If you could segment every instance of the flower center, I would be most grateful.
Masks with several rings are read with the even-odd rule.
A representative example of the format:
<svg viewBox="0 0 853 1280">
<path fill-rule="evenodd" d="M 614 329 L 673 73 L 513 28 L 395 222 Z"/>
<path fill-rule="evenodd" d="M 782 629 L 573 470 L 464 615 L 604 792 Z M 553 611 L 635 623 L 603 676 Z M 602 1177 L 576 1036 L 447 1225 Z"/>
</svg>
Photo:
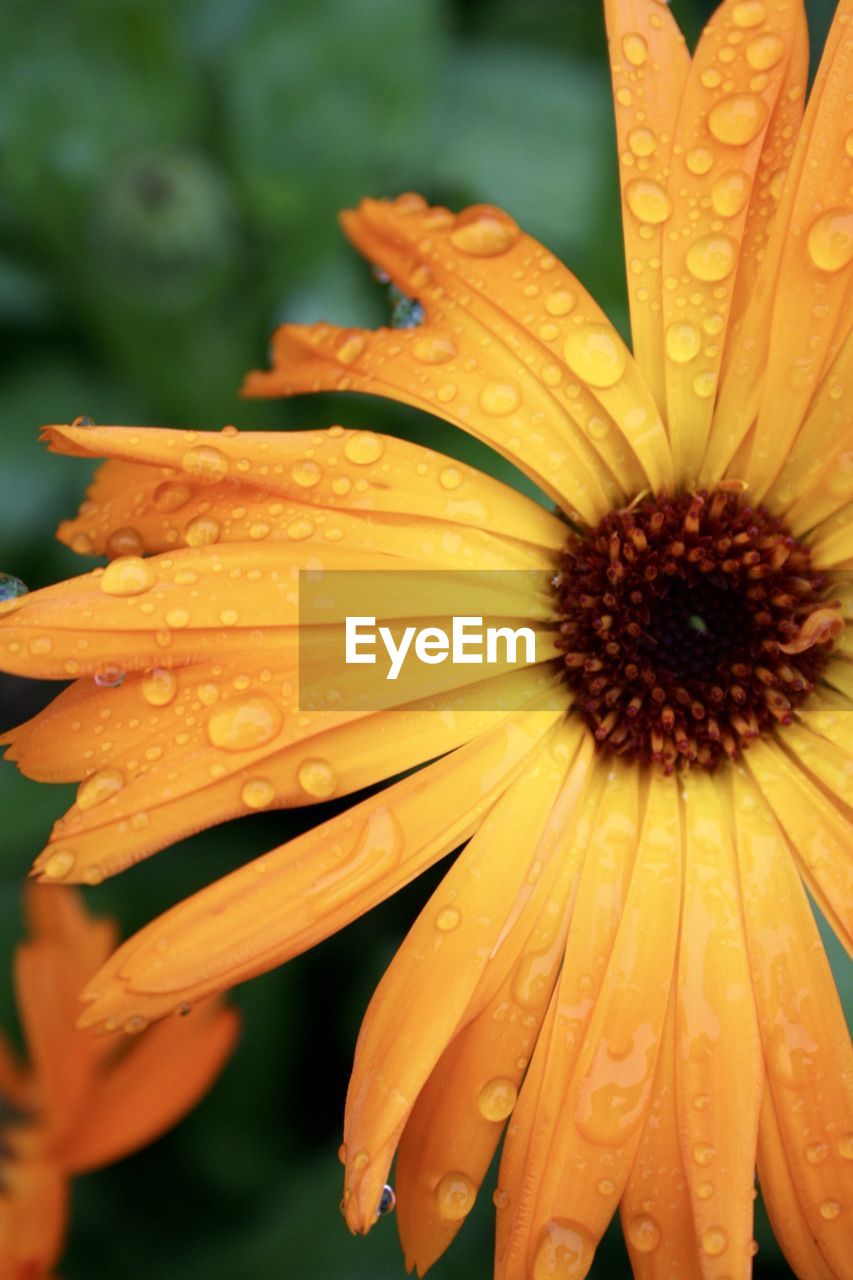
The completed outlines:
<svg viewBox="0 0 853 1280">
<path fill-rule="evenodd" d="M 626 509 L 610 512 L 588 536 L 573 536 L 563 556 L 555 585 L 566 676 L 577 706 L 604 749 L 648 763 L 661 763 L 668 774 L 680 762 L 712 768 L 725 756 L 735 759 L 751 740 L 777 723 L 790 723 L 793 709 L 810 694 L 843 622 L 835 604 L 825 599 L 825 578 L 811 566 L 811 552 L 762 507 L 753 508 L 740 500 L 740 485 L 729 481 L 713 492 L 689 493 L 670 499 L 640 498 Z"/>
</svg>

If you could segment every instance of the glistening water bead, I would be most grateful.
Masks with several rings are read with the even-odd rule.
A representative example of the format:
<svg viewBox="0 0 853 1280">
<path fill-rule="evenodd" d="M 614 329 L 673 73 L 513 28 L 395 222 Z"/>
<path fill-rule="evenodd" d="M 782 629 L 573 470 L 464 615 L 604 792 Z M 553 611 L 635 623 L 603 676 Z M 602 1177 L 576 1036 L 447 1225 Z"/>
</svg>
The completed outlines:
<svg viewBox="0 0 853 1280">
<path fill-rule="evenodd" d="M 827 597 L 824 577 L 811 566 L 810 551 L 763 508 L 749 506 L 731 484 L 715 491 L 683 494 L 673 498 L 644 498 L 607 515 L 587 537 L 571 536 L 555 584 L 566 678 L 578 708 L 604 749 L 672 770 L 678 761 L 712 768 L 724 757 L 736 758 L 750 741 L 777 723 L 790 723 L 793 710 L 812 690 L 841 622 Z"/>
</svg>

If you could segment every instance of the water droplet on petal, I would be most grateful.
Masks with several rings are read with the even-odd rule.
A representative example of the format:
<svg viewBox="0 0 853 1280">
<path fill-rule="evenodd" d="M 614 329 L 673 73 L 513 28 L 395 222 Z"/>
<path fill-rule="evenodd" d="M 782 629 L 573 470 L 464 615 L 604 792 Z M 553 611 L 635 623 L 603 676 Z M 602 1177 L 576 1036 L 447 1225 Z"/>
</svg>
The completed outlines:
<svg viewBox="0 0 853 1280">
<path fill-rule="evenodd" d="M 396 1204 L 396 1196 L 394 1191 L 390 1184 L 385 1184 L 382 1191 L 377 1211 L 377 1216 L 383 1216 L 393 1211 Z"/>
<path fill-rule="evenodd" d="M 318 758 L 309 758 L 300 764 L 297 774 L 298 783 L 307 794 L 317 799 L 325 799 L 331 796 L 337 787 L 337 776 L 332 766 L 328 761 Z"/>
<path fill-rule="evenodd" d="M 663 223 L 672 215 L 673 207 L 670 196 L 660 184 L 650 179 L 641 178 L 630 181 L 625 188 L 625 198 L 631 212 L 642 222 L 655 225 Z"/>
<path fill-rule="evenodd" d="M 708 117 L 708 128 L 715 138 L 721 143 L 732 146 L 744 146 L 755 138 L 764 126 L 768 115 L 768 109 L 764 100 L 753 94 L 732 94 L 722 99 L 711 108 Z"/>
<path fill-rule="evenodd" d="M 243 751 L 255 749 L 273 740 L 281 730 L 283 718 L 280 708 L 272 699 L 261 696 L 225 703 L 212 712 L 208 721 L 207 732 L 212 745 L 227 751 Z"/>
<path fill-rule="evenodd" d="M 297 485 L 303 488 L 310 488 L 318 484 L 322 476 L 322 470 L 318 463 L 308 460 L 300 460 L 294 464 L 291 470 L 291 477 Z"/>
<path fill-rule="evenodd" d="M 336 357 L 341 363 L 350 364 L 356 361 L 364 352 L 366 345 L 365 337 L 357 331 L 344 333 L 339 339 L 335 351 Z"/>
<path fill-rule="evenodd" d="M 142 682 L 142 691 L 144 699 L 152 706 L 164 706 L 169 704 L 176 696 L 178 684 L 176 676 L 169 670 L 162 668 L 153 668 L 144 678 Z"/>
<path fill-rule="evenodd" d="M 177 481 L 164 481 L 153 491 L 152 502 L 156 510 L 165 514 L 171 513 L 181 509 L 189 502 L 192 496 L 192 491 L 189 486 Z"/>
<path fill-rule="evenodd" d="M 113 559 L 126 556 L 139 556 L 145 551 L 144 541 L 138 531 L 131 527 L 125 527 L 113 531 L 106 540 L 106 554 Z"/>
<path fill-rule="evenodd" d="M 436 927 L 443 932 L 449 932 L 455 930 L 458 926 L 461 920 L 461 915 L 457 908 L 451 906 L 441 910 L 436 917 Z"/>
<path fill-rule="evenodd" d="M 813 264 L 823 271 L 833 273 L 845 268 L 853 256 L 853 213 L 843 208 L 835 208 L 826 211 L 813 222 L 810 228 L 807 241 L 808 252 Z"/>
<path fill-rule="evenodd" d="M 757 71 L 766 71 L 778 64 L 785 52 L 785 45 L 781 38 L 773 33 L 765 33 L 752 39 L 746 48 L 746 58 L 752 68 Z"/>
<path fill-rule="evenodd" d="M 838 1141 L 838 1147 L 839 1153 L 844 1159 L 853 1160 L 853 1134 L 843 1134 Z"/>
<path fill-rule="evenodd" d="M 184 532 L 184 540 L 189 547 L 195 548 L 212 544 L 218 540 L 221 532 L 219 522 L 211 516 L 200 516 L 190 522 Z"/>
<path fill-rule="evenodd" d="M 734 5 L 731 12 L 732 21 L 736 27 L 743 29 L 751 28 L 759 25 L 765 21 L 766 15 L 765 4 L 760 0 L 740 0 L 740 2 Z"/>
<path fill-rule="evenodd" d="M 521 395 L 516 383 L 508 382 L 487 382 L 480 391 L 479 400 L 480 407 L 491 416 L 507 416 L 518 408 L 521 402 Z"/>
<path fill-rule="evenodd" d="M 148 1025 L 147 1020 L 140 1015 L 133 1015 L 124 1022 L 122 1029 L 125 1033 L 133 1035 L 140 1034 Z"/>
<path fill-rule="evenodd" d="M 828 1156 L 830 1149 L 828 1143 L 822 1142 L 807 1146 L 805 1150 L 805 1154 L 807 1162 L 813 1165 L 821 1164 Z"/>
<path fill-rule="evenodd" d="M 726 1249 L 728 1242 L 726 1234 L 720 1227 L 711 1227 L 702 1232 L 700 1241 L 703 1252 L 709 1256 L 715 1257 L 721 1255 Z"/>
<path fill-rule="evenodd" d="M 696 1187 L 696 1193 L 699 1198 L 705 1200 L 710 1198 L 713 1194 L 713 1184 L 710 1182 L 701 1182 Z"/>
<path fill-rule="evenodd" d="M 693 1157 L 696 1163 L 702 1167 L 706 1167 L 712 1163 L 716 1155 L 716 1150 L 712 1145 L 706 1144 L 696 1144 L 693 1149 Z"/>
<path fill-rule="evenodd" d="M 75 855 L 67 850 L 61 850 L 49 855 L 43 866 L 43 873 L 46 878 L 54 880 L 61 879 L 67 876 L 73 868 L 75 863 Z"/>
<path fill-rule="evenodd" d="M 713 152 L 709 148 L 703 147 L 697 147 L 690 150 L 685 157 L 685 162 L 687 167 L 690 172 L 696 175 L 704 175 L 713 167 L 714 158 Z"/>
<path fill-rule="evenodd" d="M 629 132 L 627 141 L 630 149 L 637 158 L 647 158 L 654 153 L 657 143 L 656 137 L 652 130 L 645 127 L 636 127 Z"/>
<path fill-rule="evenodd" d="M 568 336 L 564 345 L 564 357 L 569 367 L 576 376 L 593 387 L 604 388 L 615 385 L 622 378 L 626 363 L 626 353 L 614 330 L 604 323 L 590 323 L 576 328 Z"/>
<path fill-rule="evenodd" d="M 605 1178 L 599 1180 L 597 1184 L 597 1189 L 600 1194 L 608 1196 L 613 1194 L 616 1189 L 616 1185 L 611 1179 Z"/>
<path fill-rule="evenodd" d="M 740 213 L 746 203 L 750 190 L 749 179 L 744 172 L 737 170 L 731 170 L 721 175 L 714 184 L 711 195 L 713 210 L 722 217 L 733 217 Z"/>
<path fill-rule="evenodd" d="M 81 415 L 74 418 L 70 425 L 73 428 L 79 429 L 92 427 L 96 425 L 94 419 L 87 415 Z"/>
<path fill-rule="evenodd" d="M 20 598 L 28 593 L 28 589 L 24 582 L 13 575 L 5 573 L 0 573 L 0 603 Z"/>
<path fill-rule="evenodd" d="M 506 252 L 517 240 L 521 232 L 512 218 L 502 210 L 489 205 L 475 205 L 460 213 L 456 219 L 454 230 L 450 233 L 450 241 L 456 249 L 473 256 L 495 256 Z"/>
<path fill-rule="evenodd" d="M 181 629 L 189 625 L 191 618 L 189 611 L 183 608 L 176 607 L 168 610 L 165 616 L 165 620 L 168 627 L 176 629 Z"/>
<path fill-rule="evenodd" d="M 548 1221 L 542 1231 L 534 1258 L 532 1280 L 575 1280 L 587 1274 L 595 1251 L 595 1243 L 587 1229 L 579 1223 L 567 1219 L 555 1218 Z"/>
<path fill-rule="evenodd" d="M 435 1193 L 439 1214 L 444 1219 L 450 1221 L 459 1221 L 466 1217 L 472 1208 L 476 1198 L 476 1187 L 472 1180 L 461 1172 L 449 1172 L 443 1176 L 437 1185 Z"/>
<path fill-rule="evenodd" d="M 429 365 L 435 365 L 444 363 L 454 358 L 457 353 L 455 345 L 449 338 L 435 334 L 430 334 L 420 338 L 413 345 L 412 352 L 415 359 L 422 363 Z"/>
<path fill-rule="evenodd" d="M 625 58 L 632 66 L 641 66 L 646 62 L 648 55 L 648 44 L 644 37 L 638 33 L 629 33 L 622 37 L 622 50 Z"/>
<path fill-rule="evenodd" d="M 79 810 L 85 811 L 100 804 L 116 794 L 125 786 L 125 776 L 117 769 L 103 769 L 91 775 L 80 783 L 76 796 L 76 803 Z"/>
<path fill-rule="evenodd" d="M 383 440 L 377 435 L 370 431 L 360 431 L 350 436 L 346 441 L 344 447 L 344 453 L 349 461 L 357 465 L 368 465 L 374 463 L 381 457 L 384 450 Z"/>
<path fill-rule="evenodd" d="M 442 469 L 439 475 L 439 484 L 446 490 L 451 491 L 457 489 L 461 484 L 463 479 L 463 475 L 459 467 L 449 466 Z"/>
<path fill-rule="evenodd" d="M 700 238 L 691 245 L 686 254 L 686 265 L 688 270 L 696 279 L 706 282 L 718 282 L 726 278 L 733 271 L 736 261 L 736 245 L 730 237 L 721 235 L 711 235 Z"/>
<path fill-rule="evenodd" d="M 669 325 L 666 331 L 665 340 L 666 352 L 670 359 L 676 363 L 687 363 L 697 355 L 701 346 L 701 336 L 698 330 L 691 324 L 685 321 L 676 321 Z"/>
<path fill-rule="evenodd" d="M 156 576 L 150 563 L 136 556 L 129 556 L 112 561 L 106 568 L 100 579 L 101 589 L 108 595 L 121 597 L 138 595 L 149 590 L 155 584 Z"/>
<path fill-rule="evenodd" d="M 627 1234 L 629 1242 L 639 1253 L 651 1253 L 657 1248 L 661 1240 L 661 1229 L 655 1219 L 646 1214 L 640 1214 L 631 1219 L 627 1226 Z"/>
<path fill-rule="evenodd" d="M 559 288 L 552 291 L 545 300 L 545 310 L 554 317 L 561 317 L 571 312 L 576 304 L 576 295 L 571 289 Z"/>
<path fill-rule="evenodd" d="M 268 807 L 273 801 L 275 794 L 274 787 L 268 779 L 258 777 L 247 780 L 242 787 L 241 796 L 243 803 L 251 809 L 258 810 Z"/>
<path fill-rule="evenodd" d="M 717 375 L 714 371 L 708 370 L 697 374 L 693 381 L 693 387 L 694 393 L 702 399 L 709 398 L 714 394 L 717 384 Z"/>
<path fill-rule="evenodd" d="M 841 1204 L 836 1200 L 830 1199 L 821 1203 L 820 1208 L 820 1214 L 826 1221 L 833 1220 L 839 1216 L 841 1212 Z"/>
<path fill-rule="evenodd" d="M 217 447 L 203 445 L 191 448 L 184 453 L 181 465 L 187 473 L 204 482 L 211 483 L 216 482 L 224 478 L 228 471 L 228 459 Z"/>
<path fill-rule="evenodd" d="M 478 1108 L 481 1114 L 485 1119 L 497 1122 L 505 1120 L 511 1113 L 517 1101 L 518 1091 L 514 1082 L 507 1078 L 495 1078 L 483 1086 L 478 1095 Z"/>
</svg>

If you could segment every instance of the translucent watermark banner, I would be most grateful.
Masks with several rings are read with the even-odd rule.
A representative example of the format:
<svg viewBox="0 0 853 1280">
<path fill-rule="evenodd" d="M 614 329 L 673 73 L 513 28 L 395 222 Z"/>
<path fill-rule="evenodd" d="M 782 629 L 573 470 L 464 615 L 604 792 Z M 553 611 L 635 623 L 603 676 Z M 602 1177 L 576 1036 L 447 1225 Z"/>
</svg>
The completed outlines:
<svg viewBox="0 0 853 1280">
<path fill-rule="evenodd" d="M 507 710 L 538 698 L 556 708 L 566 701 L 559 674 L 559 629 L 553 617 L 553 587 L 550 575 L 539 571 L 442 571 L 401 569 L 382 571 L 342 571 L 302 570 L 299 575 L 299 705 L 302 710 L 370 711 L 415 703 L 425 709 Z"/>
</svg>

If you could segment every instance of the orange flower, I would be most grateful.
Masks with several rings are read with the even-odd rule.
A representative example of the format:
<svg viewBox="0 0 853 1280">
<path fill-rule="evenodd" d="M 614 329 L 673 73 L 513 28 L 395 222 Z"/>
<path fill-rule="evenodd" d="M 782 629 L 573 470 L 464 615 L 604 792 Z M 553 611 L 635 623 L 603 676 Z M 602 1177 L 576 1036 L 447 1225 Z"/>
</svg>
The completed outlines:
<svg viewBox="0 0 853 1280">
<path fill-rule="evenodd" d="M 38 1280 L 48 1274 L 60 1255 L 66 1225 L 69 1178 L 109 1164 L 154 1140 L 183 1116 L 211 1086 L 232 1048 L 237 1029 L 236 1014 L 217 1000 L 207 1002 L 188 1023 L 176 1020 L 151 1029 L 141 1039 L 122 1044 L 81 1034 L 74 1027 L 81 987 L 102 964 L 115 945 L 115 930 L 110 920 L 89 918 L 73 889 L 30 886 L 26 899 L 31 936 L 16 951 L 15 976 L 19 1010 L 30 1056 L 29 1066 L 18 1063 L 6 1041 L 0 1035 L 0 1280 Z"/>
<path fill-rule="evenodd" d="M 477 436 L 528 473 L 567 520 L 452 458 L 368 431 L 211 435 L 73 424 L 46 430 L 53 451 L 107 459 L 79 516 L 59 532 L 74 549 L 117 557 L 108 567 L 11 602 L 0 622 L 0 662 L 14 672 L 75 681 L 49 709 L 10 735 L 10 754 L 30 777 L 80 782 L 78 799 L 35 864 L 44 880 L 96 882 L 183 836 L 252 809 L 306 804 L 397 777 L 388 787 L 198 893 L 125 942 L 88 986 L 84 1023 L 113 1028 L 161 1016 L 268 969 L 331 934 L 467 840 L 386 973 L 362 1025 L 346 1111 L 346 1220 L 355 1232 L 371 1229 L 395 1151 L 399 1224 L 408 1261 L 422 1274 L 459 1230 L 506 1128 L 496 1203 L 498 1280 L 578 1280 L 618 1204 L 637 1277 L 744 1277 L 750 1273 L 755 1161 L 780 1243 L 801 1277 L 850 1276 L 852 1119 L 850 1043 L 802 880 L 844 942 L 851 938 L 851 587 L 826 575 L 853 567 L 850 386 L 851 141 L 843 108 L 851 92 L 853 1 L 841 0 L 805 116 L 806 24 L 801 0 L 725 0 L 690 60 L 671 13 L 656 0 L 610 0 L 605 5 L 612 51 L 634 355 L 573 275 L 500 210 L 480 205 L 457 216 L 414 197 L 365 202 L 343 222 L 355 244 L 424 310 L 416 328 L 370 332 L 287 325 L 275 335 L 273 371 L 249 376 L 249 395 L 353 388 L 421 406 Z M 512 605 L 551 637 L 541 662 L 493 675 L 487 711 L 480 682 L 390 710 L 301 711 L 296 704 L 299 568 L 531 570 Z"/>
</svg>

